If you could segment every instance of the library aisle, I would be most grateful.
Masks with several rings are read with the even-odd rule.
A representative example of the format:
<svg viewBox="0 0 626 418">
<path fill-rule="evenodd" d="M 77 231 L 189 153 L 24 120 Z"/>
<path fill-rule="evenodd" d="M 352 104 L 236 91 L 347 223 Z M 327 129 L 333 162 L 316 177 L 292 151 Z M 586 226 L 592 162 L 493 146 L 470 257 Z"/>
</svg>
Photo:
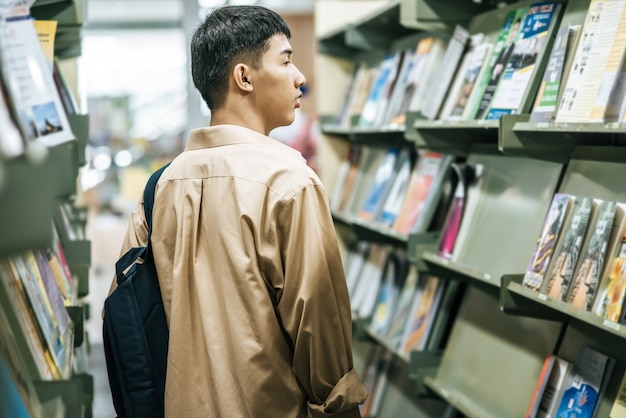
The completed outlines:
<svg viewBox="0 0 626 418">
<path fill-rule="evenodd" d="M 88 298 L 91 316 L 86 324 L 91 348 L 90 363 L 90 371 L 94 377 L 94 391 L 93 418 L 115 418 L 116 416 L 113 406 L 108 380 L 102 340 L 102 328 L 101 314 L 104 301 L 114 274 L 114 266 L 117 259 L 126 228 L 128 217 L 101 212 L 102 213 L 90 213 L 87 228 L 88 237 L 91 241 L 92 249 L 92 265 L 90 273 L 90 290 Z"/>
</svg>

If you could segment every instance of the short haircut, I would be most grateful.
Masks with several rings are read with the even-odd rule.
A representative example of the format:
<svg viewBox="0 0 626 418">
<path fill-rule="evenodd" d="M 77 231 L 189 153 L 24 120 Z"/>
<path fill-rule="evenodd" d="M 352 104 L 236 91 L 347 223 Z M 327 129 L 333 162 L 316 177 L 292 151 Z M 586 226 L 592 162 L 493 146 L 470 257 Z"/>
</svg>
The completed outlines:
<svg viewBox="0 0 626 418">
<path fill-rule="evenodd" d="M 259 6 L 224 6 L 213 10 L 195 30 L 191 40 L 191 71 L 194 84 L 211 111 L 217 109 L 225 103 L 228 86 L 228 79 L 234 65 L 239 62 L 243 62 L 255 68 L 260 68 L 263 53 L 269 49 L 269 39 L 276 34 L 283 34 L 288 38 L 292 37 L 290 31 L 282 17 L 272 10 Z"/>
</svg>

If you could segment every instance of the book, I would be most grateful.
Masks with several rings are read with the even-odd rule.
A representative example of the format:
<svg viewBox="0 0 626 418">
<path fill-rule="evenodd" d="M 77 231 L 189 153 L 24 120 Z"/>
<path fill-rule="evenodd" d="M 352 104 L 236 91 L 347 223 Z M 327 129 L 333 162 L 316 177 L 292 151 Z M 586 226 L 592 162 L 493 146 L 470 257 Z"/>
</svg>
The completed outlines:
<svg viewBox="0 0 626 418">
<path fill-rule="evenodd" d="M 570 195 L 561 193 L 556 193 L 553 197 L 546 216 L 528 267 L 523 278 L 522 285 L 537 291 L 541 288 L 546 273 L 557 241 L 563 228 L 563 224 L 572 202 L 574 198 Z"/>
<path fill-rule="evenodd" d="M 523 19 L 529 7 L 525 6 L 508 13 L 505 18 L 488 63 L 488 69 L 479 83 L 477 94 L 464 119 L 471 119 L 481 120 L 485 117 L 506 65 L 514 49 L 516 40 L 520 31 Z"/>
<path fill-rule="evenodd" d="M 362 276 L 362 270 L 370 250 L 370 243 L 363 241 L 359 241 L 355 246 L 349 248 L 347 257 L 344 263 L 344 267 L 347 286 L 351 303 L 354 311 L 354 305 L 355 301 L 354 299 L 359 280 Z"/>
<path fill-rule="evenodd" d="M 371 128 L 379 125 L 379 122 L 386 107 L 398 73 L 399 66 L 401 65 L 402 55 L 401 50 L 394 53 L 387 54 L 379 65 L 377 75 L 372 86 L 365 104 L 358 120 L 357 126 L 361 128 Z"/>
<path fill-rule="evenodd" d="M 404 96 L 401 107 L 395 112 L 390 121 L 391 126 L 405 126 L 407 112 L 419 112 L 429 99 L 426 95 L 430 84 L 438 79 L 437 68 L 442 59 L 446 51 L 447 41 L 438 37 L 430 36 L 419 41 L 409 77 L 408 85 L 405 88 Z"/>
<path fill-rule="evenodd" d="M 402 337 L 413 300 L 417 290 L 417 285 L 419 278 L 419 273 L 414 263 L 410 263 L 406 275 L 403 285 L 397 298 L 397 302 L 393 310 L 393 314 L 387 331 L 386 338 L 391 346 L 398 350 Z"/>
<path fill-rule="evenodd" d="M 365 260 L 354 295 L 353 302 L 354 313 L 356 318 L 368 318 L 372 315 L 376 301 L 376 298 L 382 282 L 384 265 L 391 248 L 389 245 L 384 245 L 376 243 L 372 243 L 366 259 Z"/>
<path fill-rule="evenodd" d="M 467 65 L 461 75 L 461 85 L 456 94 L 451 95 L 450 110 L 444 110 L 442 119 L 449 120 L 462 120 L 466 108 L 471 101 L 472 95 L 475 91 L 475 87 L 476 83 L 484 72 L 488 58 L 493 48 L 493 43 L 483 41 L 474 45 L 468 53 L 469 57 Z"/>
<path fill-rule="evenodd" d="M 624 107 L 624 95 L 626 92 L 626 56 L 625 52 L 626 44 L 626 3 L 620 0 L 612 16 L 602 23 L 608 27 L 612 28 L 612 40 L 606 63 L 603 69 L 601 81 L 591 111 L 590 122 L 614 122 L 619 120 Z"/>
<path fill-rule="evenodd" d="M 380 336 L 386 336 L 393 316 L 393 310 L 396 305 L 407 271 L 408 260 L 396 250 L 389 253 L 382 272 L 382 281 L 370 324 L 370 330 Z"/>
<path fill-rule="evenodd" d="M 611 243 L 611 235 L 615 236 L 616 228 L 623 229 L 625 209 L 623 205 L 619 205 L 614 201 L 605 201 L 599 210 L 599 216 L 596 222 L 592 227 L 588 245 L 581 260 L 573 279 L 570 292 L 567 299 L 568 303 L 578 308 L 590 311 L 593 305 L 598 284 L 603 276 L 605 259 Z"/>
<path fill-rule="evenodd" d="M 547 280 L 544 280 L 544 284 L 543 293 L 556 300 L 565 301 L 573 275 L 575 271 L 582 248 L 590 218 L 595 209 L 600 205 L 601 202 L 588 197 L 577 197 L 573 203 L 571 210 L 572 215 L 565 225 L 563 239 L 558 241 L 554 251 L 554 255 L 546 273 Z"/>
<path fill-rule="evenodd" d="M 532 398 L 525 416 L 527 418 L 545 418 L 555 415 L 551 410 L 557 403 L 555 399 L 558 395 L 559 389 L 563 387 L 563 383 L 567 376 L 569 370 L 571 370 L 572 364 L 560 358 L 553 354 L 549 354 L 545 360 L 534 390 Z"/>
<path fill-rule="evenodd" d="M 417 52 L 417 48 L 412 48 L 410 49 L 406 49 L 401 52 L 402 55 L 395 82 L 389 95 L 389 98 L 384 109 L 381 110 L 381 114 L 377 124 L 377 126 L 387 126 L 393 118 L 401 109 L 405 100 L 405 93 L 411 81 L 411 73 L 415 60 L 415 55 Z"/>
<path fill-rule="evenodd" d="M 621 62 L 621 51 L 619 47 L 613 48 L 615 37 L 619 27 L 623 24 L 621 18 L 624 11 L 624 1 L 609 2 L 598 0 L 591 0 L 588 9 L 572 64 L 556 115 L 555 121 L 559 123 L 583 123 L 603 120 L 607 101 L 614 86 L 617 74 L 613 71 L 606 72 L 607 66 L 611 68 L 615 62 Z"/>
<path fill-rule="evenodd" d="M 10 100 L 17 116 L 17 125 L 27 143 L 35 143 L 50 147 L 73 140 L 74 137 L 53 79 L 51 68 L 47 62 L 32 19 L 24 18 L 2 19 L 0 23 L 0 59 L 2 63 L 2 75 Z"/>
<path fill-rule="evenodd" d="M 572 363 L 557 356 L 551 355 L 549 356 L 555 358 L 551 365 L 547 381 L 539 398 L 539 402 L 537 410 L 534 418 L 556 418 L 556 413 L 561 399 L 565 390 L 567 382 L 571 375 L 573 367 Z"/>
<path fill-rule="evenodd" d="M 463 215 L 465 200 L 465 185 L 463 181 L 458 181 L 455 188 L 455 192 L 444 222 L 441 232 L 440 242 L 438 248 L 438 255 L 445 258 L 451 258 L 454 250 L 454 248 L 461 223 Z"/>
<path fill-rule="evenodd" d="M 4 304 L 0 310 L 0 399 L 0 417 L 15 417 L 34 418 L 43 416 L 39 403 L 39 399 L 32 382 L 32 378 L 28 376 L 23 356 L 28 354 L 21 351 L 11 327 L 11 323 L 4 309 L 12 308 Z"/>
<path fill-rule="evenodd" d="M 61 376 L 65 363 L 67 352 L 61 331 L 56 322 L 53 309 L 48 298 L 42 281 L 40 275 L 35 272 L 32 261 L 32 255 L 24 254 L 19 254 L 9 259 L 9 264 L 21 282 L 27 296 L 29 307 L 35 318 L 38 329 L 42 335 L 53 361 L 51 367 L 55 375 Z"/>
<path fill-rule="evenodd" d="M 568 54 L 571 55 L 571 46 L 574 32 L 580 29 L 579 25 L 573 26 L 567 25 L 560 28 L 557 34 L 537 95 L 536 100 L 529 119 L 531 123 L 547 123 L 552 121 L 558 102 L 559 92 L 561 88 L 561 84 L 563 72 Z"/>
<path fill-rule="evenodd" d="M 557 413 L 556 417 L 568 417 L 593 418 L 597 413 L 596 408 L 612 372 L 615 363 L 615 359 L 588 346 L 582 346 L 576 359 L 573 366 L 572 373 L 566 385 Z"/>
<path fill-rule="evenodd" d="M 393 229 L 398 232 L 404 234 L 408 234 L 416 230 L 415 226 L 422 217 L 423 219 L 420 223 L 421 232 L 425 231 L 430 221 L 435 204 L 433 201 L 440 191 L 440 186 L 443 176 L 445 170 L 450 163 L 450 159 L 445 156 L 441 153 L 430 151 L 422 151 L 419 155 L 410 177 L 405 199 L 400 209 L 393 225 Z"/>
<path fill-rule="evenodd" d="M 607 275 L 600 284 L 597 298 L 593 310 L 596 314 L 613 322 L 620 323 L 623 315 L 624 303 L 626 292 L 626 233 L 622 231 L 618 248 L 616 254 L 610 254 L 606 261 L 609 266 Z"/>
<path fill-rule="evenodd" d="M 42 380 L 50 380 L 59 376 L 54 374 L 50 364 L 52 359 L 50 355 L 44 338 L 36 322 L 36 318 L 30 307 L 25 290 L 17 273 L 9 263 L 9 259 L 2 259 L 0 262 L 0 286 L 6 290 L 7 302 L 2 304 L 2 309 L 10 309 L 15 314 L 16 322 L 24 334 L 28 347 L 29 353 L 21 353 L 25 356 L 31 356 L 37 368 L 37 371 Z"/>
<path fill-rule="evenodd" d="M 337 180 L 330 204 L 332 210 L 341 213 L 345 211 L 348 205 L 348 202 L 354 191 L 354 187 L 357 182 L 359 175 L 361 157 L 363 156 L 363 147 L 359 145 L 353 144 L 349 147 L 348 154 L 342 163 L 343 167 L 339 169 L 339 171 Z"/>
<path fill-rule="evenodd" d="M 418 289 L 406 323 L 401 345 L 401 352 L 406 353 L 413 351 L 422 351 L 426 345 L 428 341 L 436 313 L 444 290 L 445 284 L 441 279 L 435 276 L 428 275 L 421 278 L 418 284 Z"/>
<path fill-rule="evenodd" d="M 355 179 L 348 195 L 345 204 L 342 213 L 347 216 L 356 217 L 361 209 L 372 185 L 374 181 L 377 170 L 381 162 L 385 157 L 389 148 L 374 146 L 364 146 L 361 150 Z"/>
<path fill-rule="evenodd" d="M 401 152 L 400 148 L 393 147 L 387 150 L 385 155 L 375 170 L 373 181 L 369 187 L 368 193 L 358 213 L 358 217 L 366 221 L 372 221 L 378 214 L 388 194 L 396 174 L 397 162 Z"/>
<path fill-rule="evenodd" d="M 403 149 L 398 159 L 398 170 L 380 213 L 377 217 L 376 221 L 381 224 L 388 227 L 392 227 L 399 213 L 407 193 L 410 175 L 412 167 L 411 156 L 407 149 Z"/>
<path fill-rule="evenodd" d="M 365 63 L 360 63 L 356 76 L 355 85 L 347 107 L 347 111 L 341 122 L 341 127 L 346 128 L 351 128 L 357 124 L 362 114 L 373 86 L 375 80 L 378 73 L 378 66 L 370 66 Z"/>
<path fill-rule="evenodd" d="M 482 43 L 484 37 L 484 33 L 477 33 L 469 36 L 466 47 L 459 63 L 458 67 L 452 80 L 438 116 L 438 119 L 447 120 L 450 115 L 463 86 L 466 74 L 470 65 L 472 59 L 472 55 L 477 46 Z"/>
<path fill-rule="evenodd" d="M 430 83 L 427 87 L 425 94 L 428 99 L 423 105 L 421 109 L 421 114 L 428 119 L 433 120 L 437 118 L 440 112 L 449 89 L 464 55 L 470 36 L 468 30 L 462 26 L 456 25 L 443 57 L 436 71 L 437 79 Z"/>
<path fill-rule="evenodd" d="M 521 108 L 525 97 L 535 93 L 529 91 L 533 77 L 536 72 L 542 56 L 549 45 L 550 33 L 557 19 L 560 4 L 553 2 L 540 2 L 531 4 L 525 16 L 519 33 L 510 56 L 506 62 L 498 84 L 484 119 L 491 120 L 497 120 L 503 115 L 524 112 L 528 109 Z"/>
<path fill-rule="evenodd" d="M 622 378 L 621 382 L 609 413 L 609 418 L 622 418 L 626 417 L 626 373 Z"/>
<path fill-rule="evenodd" d="M 389 353 L 381 346 L 375 345 L 370 351 L 365 362 L 365 368 L 361 373 L 363 385 L 368 392 L 368 396 L 364 403 L 359 405 L 361 416 L 366 417 L 376 416 L 380 408 L 384 395 L 387 383 L 387 374 L 392 360 Z"/>
</svg>

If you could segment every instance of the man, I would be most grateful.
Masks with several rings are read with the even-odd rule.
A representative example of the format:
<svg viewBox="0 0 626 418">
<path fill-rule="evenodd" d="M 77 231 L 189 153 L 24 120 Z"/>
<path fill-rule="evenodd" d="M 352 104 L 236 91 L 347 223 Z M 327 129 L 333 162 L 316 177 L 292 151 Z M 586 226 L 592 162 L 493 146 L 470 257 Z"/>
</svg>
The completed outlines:
<svg viewBox="0 0 626 418">
<path fill-rule="evenodd" d="M 170 332 L 165 399 L 166 417 L 272 418 L 295 417 L 360 417 L 358 406 L 368 396 L 353 367 L 351 347 L 351 314 L 344 274 L 326 194 L 320 180 L 298 152 L 266 136 L 273 129 L 293 122 L 305 78 L 292 62 L 290 31 L 281 17 L 266 8 L 251 6 L 228 6 L 214 10 L 196 30 L 191 41 L 192 78 L 212 113 L 210 127 L 192 130 L 185 149 L 164 172 L 157 185 L 153 216 L 152 247 Z M 122 251 L 145 244 L 147 231 L 141 203 L 132 214 Z"/>
</svg>

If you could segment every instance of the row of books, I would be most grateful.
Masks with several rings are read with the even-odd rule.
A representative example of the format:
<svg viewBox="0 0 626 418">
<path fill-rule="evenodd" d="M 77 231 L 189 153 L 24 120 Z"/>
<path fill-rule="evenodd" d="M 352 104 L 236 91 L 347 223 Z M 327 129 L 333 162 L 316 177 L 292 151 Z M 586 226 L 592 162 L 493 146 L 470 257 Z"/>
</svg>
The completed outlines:
<svg viewBox="0 0 626 418">
<path fill-rule="evenodd" d="M 54 42 L 56 31 L 56 21 L 36 21 L 30 18 L 28 8 L 21 2 L 15 2 L 14 6 L 9 7 L 0 18 L 0 130 L 4 133 L 0 137 L 0 157 L 9 158 L 17 157 L 27 152 L 30 146 L 38 145 L 49 147 L 75 139 L 67 117 L 68 113 L 77 113 L 76 102 L 59 69 L 58 61 L 54 56 Z"/>
<path fill-rule="evenodd" d="M 338 177 L 330 199 L 331 210 L 337 214 L 377 225 L 405 235 L 410 233 L 423 232 L 428 229 L 441 199 L 443 189 L 442 185 L 447 178 L 453 157 L 439 153 L 427 151 L 419 152 L 415 158 L 410 150 L 397 147 L 379 147 L 360 144 L 352 144 L 346 157 L 341 164 Z"/>
<path fill-rule="evenodd" d="M 595 313 L 608 320 L 619 323 L 626 323 L 626 310 L 624 306 L 626 291 L 626 204 L 620 202 L 596 199 L 556 192 L 552 200 L 527 270 L 524 276 L 523 285 L 558 300 L 564 301 L 578 308 Z"/>
<path fill-rule="evenodd" d="M 616 359 L 585 345 L 580 348 L 577 357 L 573 363 L 553 354 L 548 355 L 545 360 L 530 403 L 526 414 L 526 418 L 547 418 L 568 417 L 591 418 L 598 416 L 599 407 L 616 363 Z M 609 416 L 613 418 L 626 416 L 626 401 L 623 397 L 626 390 L 626 374 L 622 379 L 622 383 L 614 402 Z"/>
<path fill-rule="evenodd" d="M 431 339 L 436 320 L 443 300 L 454 296 L 454 291 L 457 287 L 435 276 L 418 274 L 416 266 L 408 260 L 405 251 L 388 245 L 361 241 L 348 251 L 345 261 L 346 278 L 354 317 L 368 320 L 369 331 L 381 339 L 398 354 L 406 357 L 412 351 L 423 351 L 430 345 L 438 343 Z"/>
<path fill-rule="evenodd" d="M 72 274 L 66 261 L 60 241 L 55 230 L 54 241 L 49 245 L 41 248 L 31 249 L 0 259 L 0 285 L 8 303 L 2 306 L 2 310 L 11 310 L 17 319 L 17 324 L 24 333 L 30 350 L 28 354 L 34 359 L 41 379 L 46 380 L 61 379 L 67 377 L 70 370 L 73 347 L 74 327 L 66 308 L 75 303 L 77 288 L 76 278 Z"/>
<path fill-rule="evenodd" d="M 626 112 L 626 0 L 606 1 L 592 0 L 583 25 L 560 24 L 560 16 L 564 6 L 556 2 L 538 2 L 507 13 L 495 40 L 482 33 L 471 34 L 463 26 L 457 26 L 449 40 L 433 35 L 422 37 L 415 47 L 390 53 L 377 66 L 371 67 L 364 63 L 357 65 L 346 91 L 340 113 L 335 121 L 339 126 L 367 128 L 404 127 L 407 112 L 414 112 L 428 120 L 497 120 L 504 114 L 530 113 L 530 121 L 534 123 L 552 122 L 569 123 L 624 122 Z M 541 83 L 533 83 L 534 78 L 539 78 Z M 544 69 L 541 62 L 547 62 Z"/>
</svg>

